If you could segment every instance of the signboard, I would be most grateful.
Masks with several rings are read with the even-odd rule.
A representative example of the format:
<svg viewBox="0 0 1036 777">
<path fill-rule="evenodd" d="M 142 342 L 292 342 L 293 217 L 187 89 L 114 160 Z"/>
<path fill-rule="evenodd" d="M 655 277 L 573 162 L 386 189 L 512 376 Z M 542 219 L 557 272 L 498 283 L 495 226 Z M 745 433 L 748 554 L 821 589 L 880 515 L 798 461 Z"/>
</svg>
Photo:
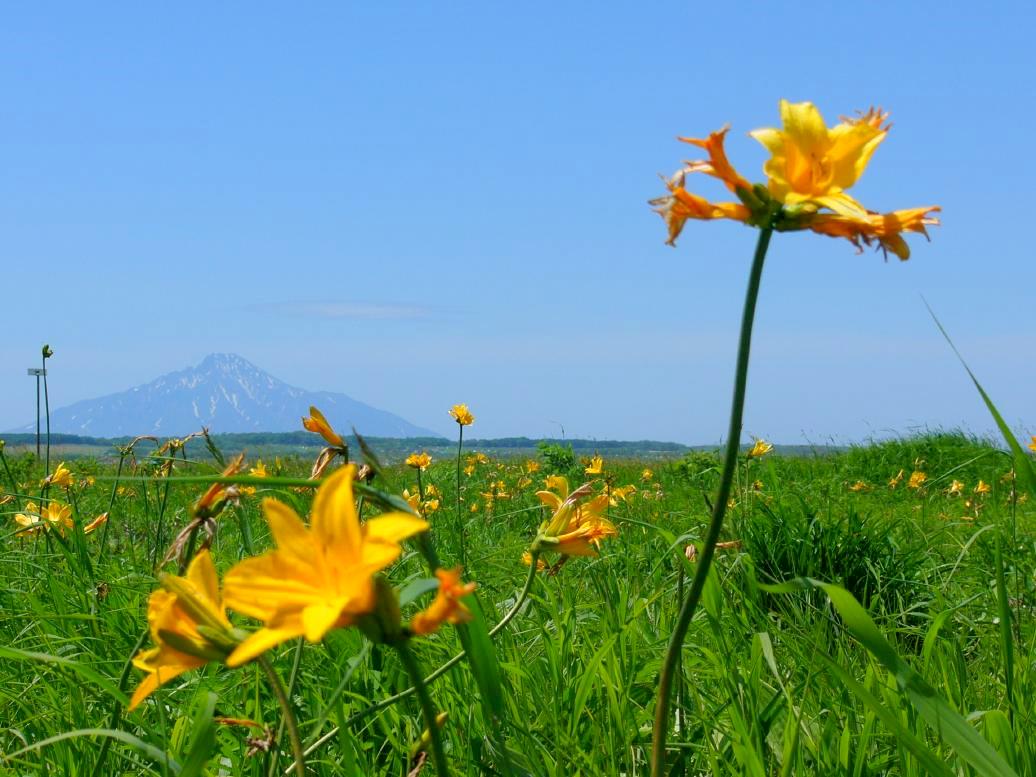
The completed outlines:
<svg viewBox="0 0 1036 777">
<path fill-rule="evenodd" d="M 34 377 L 46 376 L 46 370 L 41 368 L 28 368 L 27 372 L 28 376 L 36 376 Z"/>
</svg>

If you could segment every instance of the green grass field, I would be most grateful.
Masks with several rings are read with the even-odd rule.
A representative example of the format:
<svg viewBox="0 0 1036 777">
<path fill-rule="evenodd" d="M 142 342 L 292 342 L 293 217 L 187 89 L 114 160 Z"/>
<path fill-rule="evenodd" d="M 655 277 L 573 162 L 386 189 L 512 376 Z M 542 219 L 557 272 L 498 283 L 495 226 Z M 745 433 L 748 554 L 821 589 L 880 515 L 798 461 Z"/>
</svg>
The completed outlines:
<svg viewBox="0 0 1036 777">
<path fill-rule="evenodd" d="M 989 444 L 955 433 L 871 444 L 824 456 L 743 456 L 715 564 L 682 652 L 668 737 L 666 775 L 1036 774 L 1034 580 L 1033 508 L 1015 486 L 1010 458 Z M 718 455 L 694 452 L 663 461 L 605 459 L 602 474 L 585 476 L 579 460 L 560 473 L 611 498 L 606 514 L 619 533 L 601 542 L 599 557 L 550 558 L 519 602 L 530 569 L 521 560 L 546 513 L 535 494 L 564 459 L 490 458 L 461 473 L 460 512 L 456 512 L 456 461 L 438 457 L 423 475 L 424 511 L 444 567 L 465 559 L 464 579 L 474 581 L 485 620 L 412 639 L 414 656 L 426 675 L 462 651 L 461 637 L 474 641 L 472 662 L 461 661 L 427 686 L 435 709 L 449 713 L 439 732 L 452 774 L 648 775 L 654 705 L 663 654 L 698 553 L 685 550 L 702 539 L 720 468 Z M 233 670 L 214 662 L 167 682 L 131 713 L 123 705 L 145 674 L 125 663 L 141 647 L 148 647 L 146 612 L 161 560 L 208 485 L 176 478 L 219 473 L 220 466 L 210 455 L 175 456 L 170 478 L 143 444 L 121 467 L 86 458 L 72 462 L 72 487 L 51 486 L 48 497 L 72 505 L 73 528 L 22 535 L 13 516 L 39 497 L 42 468 L 29 454 L 8 455 L 0 562 L 0 774 L 264 775 L 288 773 L 293 761 L 278 702 L 257 662 Z M 436 774 L 418 746 L 425 724 L 415 695 L 378 705 L 413 686 L 395 650 L 369 641 L 358 628 L 335 628 L 317 645 L 292 638 L 267 654 L 288 689 L 306 752 L 306 775 Z M 306 515 L 312 498 L 284 479 L 309 477 L 310 460 L 265 461 L 270 476 L 217 515 L 211 549 L 219 573 L 272 545 L 259 502 L 273 496 Z M 413 540 L 385 574 L 404 599 L 403 621 L 432 600 L 428 567 Z M 815 586 L 784 592 L 767 585 L 801 578 L 840 584 L 860 603 L 896 652 L 883 654 L 857 613 Z M 376 489 L 416 492 L 415 470 L 396 464 L 371 483 Z M 933 727 L 932 712 L 957 711 L 979 743 L 950 718 Z M 517 613 L 489 642 L 485 632 L 518 604 Z M 82 527 L 107 510 L 109 522 L 85 536 Z M 982 741 L 992 745 L 1000 759 L 983 761 Z M 254 630 L 256 622 L 232 613 L 233 623 Z M 381 512 L 368 497 L 363 517 Z"/>
</svg>

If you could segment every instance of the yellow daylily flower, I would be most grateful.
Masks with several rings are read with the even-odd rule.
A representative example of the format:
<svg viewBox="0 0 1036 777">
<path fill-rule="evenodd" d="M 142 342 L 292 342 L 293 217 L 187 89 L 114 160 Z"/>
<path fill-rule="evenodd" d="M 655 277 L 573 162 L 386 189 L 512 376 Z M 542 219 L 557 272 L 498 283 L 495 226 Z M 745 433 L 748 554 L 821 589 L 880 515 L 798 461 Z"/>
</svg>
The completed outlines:
<svg viewBox="0 0 1036 777">
<path fill-rule="evenodd" d="M 974 493 L 979 494 L 987 494 L 991 492 L 991 486 L 987 483 L 980 479 L 978 483 L 974 489 Z"/>
<path fill-rule="evenodd" d="M 902 468 L 894 477 L 889 480 L 888 485 L 889 489 L 895 489 L 899 484 L 902 480 L 904 476 L 904 471 Z"/>
<path fill-rule="evenodd" d="M 57 486 L 63 488 L 70 488 L 73 484 L 74 480 L 71 472 L 66 466 L 64 462 L 61 462 L 52 474 L 47 477 L 40 483 L 41 487 L 45 487 L 49 485 Z"/>
<path fill-rule="evenodd" d="M 793 103 L 782 99 L 779 104 L 783 129 L 765 128 L 748 133 L 771 153 L 771 159 L 765 163 L 764 170 L 768 177 L 769 188 L 775 199 L 786 204 L 814 203 L 846 216 L 863 216 L 866 210 L 844 191 L 855 184 L 864 171 L 874 151 L 887 135 L 889 126 L 883 126 L 889 114 L 873 109 L 855 119 L 843 119 L 840 124 L 828 129 L 820 112 L 811 102 Z"/>
<path fill-rule="evenodd" d="M 336 433 L 324 416 L 315 406 L 311 406 L 309 416 L 302 419 L 303 427 L 307 430 L 318 434 L 331 446 L 339 448 L 344 446 L 344 441 L 342 437 Z"/>
<path fill-rule="evenodd" d="M 601 474 L 603 470 L 604 462 L 603 458 L 599 455 L 595 454 L 590 460 L 589 464 L 585 467 L 584 472 L 585 474 L 594 475 Z"/>
<path fill-rule="evenodd" d="M 961 481 L 954 479 L 951 484 L 947 490 L 947 495 L 959 495 L 963 492 L 965 484 Z"/>
<path fill-rule="evenodd" d="M 653 471 L 649 468 L 644 468 L 641 473 L 640 478 L 643 482 L 647 482 L 651 481 L 654 477 Z"/>
<path fill-rule="evenodd" d="M 1034 453 L 1036 453 L 1036 435 L 1031 435 L 1031 442 L 1027 445 L 1028 449 Z"/>
<path fill-rule="evenodd" d="M 71 507 L 52 500 L 42 507 L 33 502 L 27 502 L 23 513 L 16 514 L 14 520 L 21 526 L 26 528 L 22 535 L 34 534 L 42 530 L 55 530 L 62 534 L 73 527 Z"/>
<path fill-rule="evenodd" d="M 538 546 L 542 552 L 552 551 L 565 555 L 595 556 L 602 540 L 617 535 L 616 527 L 603 515 L 608 506 L 608 495 L 602 494 L 583 502 L 591 493 L 591 484 L 587 483 L 570 493 L 567 479 L 557 476 L 553 481 L 559 486 L 558 493 L 551 491 L 536 492 L 539 500 L 553 512 L 541 526 L 534 546 Z"/>
<path fill-rule="evenodd" d="M 249 469 L 249 475 L 253 477 L 262 478 L 268 477 L 268 472 L 266 467 L 260 458 L 254 466 Z"/>
<path fill-rule="evenodd" d="M 409 455 L 405 460 L 405 464 L 413 468 L 425 471 L 432 461 L 431 456 L 426 452 L 416 453 L 416 452 Z"/>
<path fill-rule="evenodd" d="M 435 574 L 439 581 L 439 587 L 435 598 L 429 607 L 415 615 L 410 624 L 410 629 L 414 634 L 426 635 L 436 631 L 443 623 L 458 624 L 472 620 L 472 614 L 460 599 L 476 590 L 476 583 L 470 582 L 465 584 L 461 583 L 461 566 L 449 570 L 438 569 Z"/>
<path fill-rule="evenodd" d="M 264 622 L 264 627 L 244 641 L 228 658 L 228 666 L 239 666 L 274 646 L 294 637 L 303 636 L 311 642 L 319 642 L 331 628 L 349 626 L 358 616 L 371 612 L 376 605 L 374 575 L 394 562 L 402 552 L 399 542 L 428 528 L 427 521 L 403 512 L 386 513 L 360 524 L 356 511 L 353 489 L 356 467 L 350 463 L 330 476 L 318 489 L 311 512 L 311 524 L 308 528 L 290 507 L 272 498 L 263 500 L 263 510 L 278 548 L 258 557 L 244 560 L 230 570 L 225 579 L 224 594 L 228 607 Z"/>
<path fill-rule="evenodd" d="M 471 425 L 475 419 L 466 404 L 456 404 L 449 410 L 449 414 L 459 425 L 464 426 Z"/>
<path fill-rule="evenodd" d="M 858 480 L 849 487 L 849 490 L 855 492 L 860 492 L 864 491 L 869 490 L 870 486 L 865 482 L 861 480 Z"/>
<path fill-rule="evenodd" d="M 191 562 L 185 577 L 162 575 L 161 586 L 150 595 L 147 619 L 155 647 L 140 652 L 133 658 L 133 665 L 147 673 L 135 691 L 129 705 L 131 711 L 157 688 L 185 672 L 202 666 L 211 661 L 224 661 L 238 640 L 227 617 L 220 597 L 217 573 L 208 551 L 202 549 Z"/>
<path fill-rule="evenodd" d="M 921 471 L 914 471 L 908 480 L 907 487 L 915 490 L 919 489 L 924 485 L 928 478 L 927 474 Z"/>
<path fill-rule="evenodd" d="M 761 457 L 769 453 L 773 450 L 773 445 L 763 439 L 757 439 L 752 448 L 748 451 L 747 456 L 751 458 Z"/>
</svg>

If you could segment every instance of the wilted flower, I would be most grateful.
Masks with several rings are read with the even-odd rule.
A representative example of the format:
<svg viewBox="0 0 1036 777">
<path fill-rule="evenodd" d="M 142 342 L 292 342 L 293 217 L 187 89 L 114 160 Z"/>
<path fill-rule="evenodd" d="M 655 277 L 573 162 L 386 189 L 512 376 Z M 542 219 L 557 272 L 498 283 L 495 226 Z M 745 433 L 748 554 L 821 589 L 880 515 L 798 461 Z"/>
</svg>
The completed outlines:
<svg viewBox="0 0 1036 777">
<path fill-rule="evenodd" d="M 470 425 L 475 421 L 474 417 L 468 408 L 466 404 L 456 404 L 449 410 L 449 414 L 459 425 L 464 426 Z"/>
<path fill-rule="evenodd" d="M 224 606 L 220 598 L 217 574 L 208 551 L 203 549 L 192 560 L 185 577 L 163 575 L 160 580 L 162 587 L 151 594 L 148 609 L 148 624 L 156 647 L 138 653 L 133 660 L 133 665 L 147 673 L 133 695 L 128 709 L 134 709 L 157 688 L 185 672 L 202 666 L 211 661 L 224 661 L 238 641 L 240 634 L 236 633 L 225 614 Z"/>
<path fill-rule="evenodd" d="M 908 480 L 907 487 L 914 490 L 919 489 L 924 485 L 928 478 L 927 474 L 921 471 L 914 471 Z"/>
<path fill-rule="evenodd" d="M 409 455 L 405 460 L 405 464 L 413 468 L 423 471 L 431 464 L 432 460 L 431 456 L 426 452 L 416 453 L 416 452 Z"/>
<path fill-rule="evenodd" d="M 724 142 L 728 127 L 712 133 L 706 139 L 684 138 L 680 140 L 705 150 L 709 159 L 690 162 L 667 182 L 669 195 L 651 201 L 668 225 L 668 243 L 673 245 L 687 219 L 732 219 L 760 227 L 770 227 L 783 231 L 809 229 L 822 234 L 849 239 L 858 249 L 873 244 L 906 260 L 910 251 L 901 234 L 908 232 L 927 234 L 925 227 L 939 223 L 930 214 L 940 209 L 932 206 L 880 214 L 866 209 L 846 192 L 863 173 L 875 149 L 888 135 L 887 114 L 873 109 L 854 118 L 845 118 L 833 128 L 828 128 L 816 107 L 811 102 L 793 103 L 781 99 L 780 110 L 783 127 L 756 130 L 750 134 L 772 154 L 763 167 L 769 182 L 754 185 L 737 173 L 725 155 Z M 685 190 L 686 175 L 700 173 L 719 179 L 741 202 L 712 203 Z"/>
<path fill-rule="evenodd" d="M 763 439 L 757 439 L 752 448 L 748 451 L 747 456 L 751 458 L 761 457 L 769 453 L 773 450 L 773 445 Z"/>
<path fill-rule="evenodd" d="M 435 574 L 439 581 L 439 585 L 436 596 L 429 607 L 415 615 L 410 624 L 410 629 L 414 634 L 425 635 L 436 631 L 442 623 L 458 624 L 472 620 L 472 615 L 461 599 L 475 590 L 476 586 L 474 582 L 461 584 L 461 566 L 448 570 L 438 569 Z"/>
<path fill-rule="evenodd" d="M 323 415 L 315 406 L 310 406 L 310 416 L 302 418 L 302 423 L 305 429 L 318 434 L 331 446 L 336 448 L 340 448 L 344 446 L 344 439 L 338 434 L 337 434 Z"/>
<path fill-rule="evenodd" d="M 311 642 L 319 642 L 331 628 L 350 626 L 359 616 L 373 611 L 377 603 L 374 574 L 392 564 L 402 552 L 400 541 L 429 528 L 426 521 L 404 512 L 387 513 L 360 524 L 356 511 L 353 488 L 356 466 L 349 464 L 329 477 L 318 490 L 311 511 L 311 524 L 308 528 L 290 507 L 274 499 L 264 499 L 263 510 L 278 548 L 263 555 L 240 562 L 227 573 L 224 592 L 229 607 L 264 622 L 264 627 L 244 641 L 227 660 L 230 666 L 242 665 L 275 645 L 301 635 Z"/>
<path fill-rule="evenodd" d="M 595 454 L 590 460 L 589 464 L 584 468 L 584 473 L 590 475 L 597 475 L 602 473 L 604 462 L 603 458 L 599 455 Z"/>
</svg>

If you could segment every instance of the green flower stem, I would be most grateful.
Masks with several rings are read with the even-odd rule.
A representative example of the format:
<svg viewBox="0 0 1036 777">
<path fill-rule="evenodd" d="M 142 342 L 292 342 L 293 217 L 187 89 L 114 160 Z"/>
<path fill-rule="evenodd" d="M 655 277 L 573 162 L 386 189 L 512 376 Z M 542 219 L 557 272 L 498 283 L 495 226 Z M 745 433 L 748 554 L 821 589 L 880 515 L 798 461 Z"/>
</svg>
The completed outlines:
<svg viewBox="0 0 1036 777">
<path fill-rule="evenodd" d="M 753 323 L 765 257 L 773 229 L 771 225 L 760 230 L 749 279 L 743 311 L 737 359 L 733 399 L 722 475 L 703 547 L 687 597 L 683 602 L 667 650 L 660 677 L 653 732 L 651 777 L 661 777 L 664 770 L 667 734 L 669 726 L 670 700 L 684 640 L 706 581 L 722 527 L 739 454 Z"/>
<path fill-rule="evenodd" d="M 294 762 L 293 767 L 298 777 L 305 777 L 305 757 L 295 717 L 291 707 L 290 701 L 281 680 L 268 657 L 264 653 L 257 660 L 267 676 L 272 689 L 282 710 L 282 721 L 287 727 L 294 756 Z"/>
<path fill-rule="evenodd" d="M 409 645 L 409 640 L 404 639 L 394 645 L 409 676 L 421 707 L 431 742 L 432 755 L 438 777 L 449 777 L 450 771 L 443 749 L 441 736 L 437 722 L 437 712 L 420 669 Z"/>
<path fill-rule="evenodd" d="M 292 667 L 289 677 L 287 689 L 287 696 L 290 697 L 294 692 L 301 661 L 305 641 L 303 637 L 299 637 L 296 642 L 296 645 Z M 287 718 L 282 716 L 274 740 L 274 748 L 280 742 L 283 736 Z M 273 777 L 276 773 L 276 762 L 272 758 L 268 772 L 268 777 Z M 295 767 L 289 767 L 289 772 Z"/>
<path fill-rule="evenodd" d="M 518 613 L 528 597 L 536 578 L 536 568 L 540 551 L 532 551 L 530 570 L 523 588 L 513 606 L 489 632 L 491 638 L 497 635 Z M 412 687 L 406 690 L 384 699 L 355 713 L 346 720 L 344 725 L 350 725 L 359 720 L 384 709 L 414 694 L 416 689 Z M 424 678 L 424 684 L 428 686 L 463 660 L 465 654 L 461 651 Z M 337 735 L 340 729 L 337 725 L 308 746 L 305 751 L 305 755 L 310 755 Z M 289 770 L 285 775 L 291 774 Z"/>
<path fill-rule="evenodd" d="M 459 432 L 456 462 L 456 538 L 459 545 L 459 552 L 461 565 L 466 567 L 466 553 L 463 524 L 463 517 L 461 511 L 461 463 L 464 425 L 458 423 Z"/>
<path fill-rule="evenodd" d="M 120 691 L 124 691 L 129 679 L 132 666 L 132 659 L 144 645 L 150 633 L 149 628 L 145 628 L 141 633 L 124 664 L 117 686 Z M 114 740 L 106 736 L 102 743 L 94 768 L 91 773 L 91 777 L 100 777 L 105 773 L 103 769 L 107 755 Z M 123 709 L 122 702 L 116 699 L 113 705 L 108 727 L 113 730 L 118 728 Z"/>
<path fill-rule="evenodd" d="M 11 492 L 16 498 L 15 504 L 20 511 L 21 507 L 21 500 L 18 487 L 9 467 L 8 462 L 2 447 L 0 447 L 0 462 L 2 462 L 3 467 L 11 486 Z"/>
<path fill-rule="evenodd" d="M 112 518 L 112 513 L 119 483 L 127 453 L 120 451 L 120 456 L 116 474 L 113 482 L 107 511 L 108 519 L 105 523 L 102 532 L 100 540 L 98 544 L 97 557 L 100 559 L 106 547 L 106 542 L 109 528 Z"/>
</svg>

